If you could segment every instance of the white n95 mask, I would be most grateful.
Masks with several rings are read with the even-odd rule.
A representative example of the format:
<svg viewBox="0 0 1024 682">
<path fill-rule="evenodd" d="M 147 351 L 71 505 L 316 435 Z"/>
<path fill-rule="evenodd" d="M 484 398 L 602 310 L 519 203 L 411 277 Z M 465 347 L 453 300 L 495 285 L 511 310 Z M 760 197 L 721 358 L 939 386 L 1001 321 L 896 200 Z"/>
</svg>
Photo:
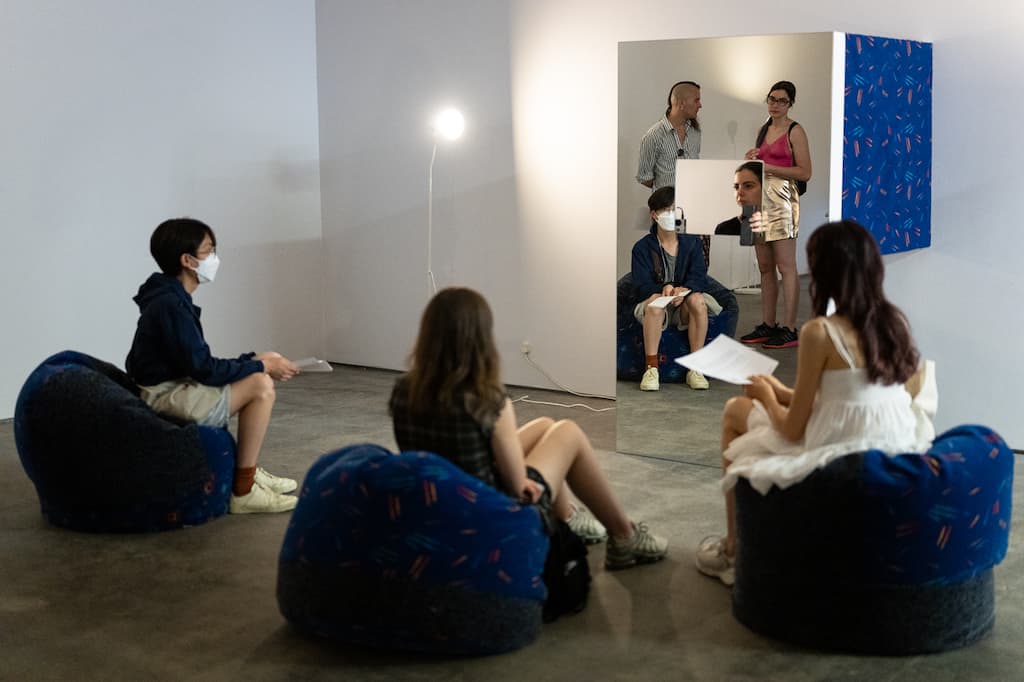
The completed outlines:
<svg viewBox="0 0 1024 682">
<path fill-rule="evenodd" d="M 214 281 L 217 272 L 220 264 L 219 258 L 215 252 L 209 254 L 204 260 L 198 260 L 198 265 L 194 270 L 197 274 L 200 283 L 210 283 Z"/>
<path fill-rule="evenodd" d="M 658 214 L 657 215 L 657 223 L 660 229 L 667 231 L 676 231 L 676 223 L 675 210 L 670 209 Z"/>
</svg>

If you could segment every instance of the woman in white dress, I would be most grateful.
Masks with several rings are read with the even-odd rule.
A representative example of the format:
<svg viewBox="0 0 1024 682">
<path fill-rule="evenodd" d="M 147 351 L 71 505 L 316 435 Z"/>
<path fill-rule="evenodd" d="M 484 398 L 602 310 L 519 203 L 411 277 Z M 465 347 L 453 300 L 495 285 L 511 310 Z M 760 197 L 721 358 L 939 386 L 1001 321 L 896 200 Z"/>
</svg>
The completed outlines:
<svg viewBox="0 0 1024 682">
<path fill-rule="evenodd" d="M 885 298 L 882 284 L 885 269 L 875 240 L 867 230 L 851 220 L 824 225 L 812 234 L 807 246 L 812 306 L 816 316 L 802 326 L 795 387 L 789 388 L 772 376 L 753 376 L 743 395 L 728 400 L 723 415 L 722 439 L 727 535 L 704 538 L 696 554 L 697 569 L 731 586 L 734 578 L 735 537 L 734 482 L 742 475 L 763 495 L 774 485 L 784 489 L 842 455 L 878 448 L 889 453 L 924 452 L 934 435 L 926 399 L 934 397 L 933 381 L 925 392 L 920 391 L 926 376 L 905 315 Z M 835 313 L 827 317 L 828 300 L 834 300 Z"/>
</svg>

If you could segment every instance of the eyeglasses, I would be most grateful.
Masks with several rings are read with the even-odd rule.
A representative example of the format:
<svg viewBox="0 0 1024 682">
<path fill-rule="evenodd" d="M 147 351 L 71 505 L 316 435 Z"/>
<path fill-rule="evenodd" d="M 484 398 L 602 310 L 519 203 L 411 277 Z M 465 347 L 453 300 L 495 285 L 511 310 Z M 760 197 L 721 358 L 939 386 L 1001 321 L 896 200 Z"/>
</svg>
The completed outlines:
<svg viewBox="0 0 1024 682">
<path fill-rule="evenodd" d="M 211 246 L 208 250 L 201 249 L 197 250 L 196 256 L 202 255 L 207 256 L 211 254 L 216 254 L 217 250 L 215 246 Z"/>
<path fill-rule="evenodd" d="M 791 104 L 791 100 L 783 98 L 779 99 L 775 98 L 771 96 L 766 97 L 766 103 L 773 105 L 789 106 Z"/>
</svg>

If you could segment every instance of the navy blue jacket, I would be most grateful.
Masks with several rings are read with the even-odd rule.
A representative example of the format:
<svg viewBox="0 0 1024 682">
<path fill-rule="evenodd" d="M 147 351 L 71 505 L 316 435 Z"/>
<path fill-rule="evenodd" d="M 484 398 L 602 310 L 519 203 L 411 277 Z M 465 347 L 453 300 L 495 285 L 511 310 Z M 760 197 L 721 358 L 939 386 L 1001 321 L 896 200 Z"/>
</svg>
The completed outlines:
<svg viewBox="0 0 1024 682">
<path fill-rule="evenodd" d="M 705 292 L 707 288 L 707 268 L 700 238 L 694 235 L 677 234 L 678 245 L 675 269 L 667 278 L 665 272 L 667 260 L 656 233 L 659 228 L 656 224 L 652 224 L 649 234 L 637 241 L 632 250 L 632 281 L 637 302 L 643 301 L 655 293 L 661 293 L 665 284 L 669 283 L 690 289 L 696 292 Z"/>
<path fill-rule="evenodd" d="M 263 362 L 251 359 L 255 353 L 246 353 L 235 359 L 224 359 L 213 357 L 204 336 L 200 320 L 201 309 L 193 304 L 192 298 L 178 279 L 161 273 L 154 273 L 140 286 L 138 294 L 133 299 L 140 307 L 140 316 L 132 346 L 126 360 L 126 371 L 135 383 L 146 387 L 166 381 L 190 378 L 204 385 L 223 386 L 236 382 L 251 374 L 264 371 Z"/>
</svg>

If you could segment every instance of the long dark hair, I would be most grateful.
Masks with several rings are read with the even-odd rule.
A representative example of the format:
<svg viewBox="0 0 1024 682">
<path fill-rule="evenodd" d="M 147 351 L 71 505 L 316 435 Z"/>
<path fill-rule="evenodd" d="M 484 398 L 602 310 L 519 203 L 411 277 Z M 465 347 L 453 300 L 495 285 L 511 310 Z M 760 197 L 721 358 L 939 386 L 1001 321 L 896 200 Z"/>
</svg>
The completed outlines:
<svg viewBox="0 0 1024 682">
<path fill-rule="evenodd" d="M 414 414 L 444 414 L 464 410 L 480 423 L 492 423 L 503 406 L 505 394 L 500 378 L 500 362 L 493 338 L 493 317 L 487 302 L 478 292 L 467 288 L 444 288 L 432 298 L 423 313 L 415 346 L 410 358 L 411 367 L 406 377 L 409 411 Z"/>
<path fill-rule="evenodd" d="M 920 356 L 911 336 L 909 322 L 902 311 L 886 299 L 883 289 L 884 265 L 875 239 L 864 227 L 854 221 L 844 220 L 823 225 L 812 234 L 807 244 L 808 263 L 811 273 L 810 293 L 814 315 L 825 315 L 828 299 L 834 299 L 837 314 L 847 317 L 859 336 L 869 379 L 876 383 L 889 384 L 906 382 L 916 371 Z"/>
</svg>

